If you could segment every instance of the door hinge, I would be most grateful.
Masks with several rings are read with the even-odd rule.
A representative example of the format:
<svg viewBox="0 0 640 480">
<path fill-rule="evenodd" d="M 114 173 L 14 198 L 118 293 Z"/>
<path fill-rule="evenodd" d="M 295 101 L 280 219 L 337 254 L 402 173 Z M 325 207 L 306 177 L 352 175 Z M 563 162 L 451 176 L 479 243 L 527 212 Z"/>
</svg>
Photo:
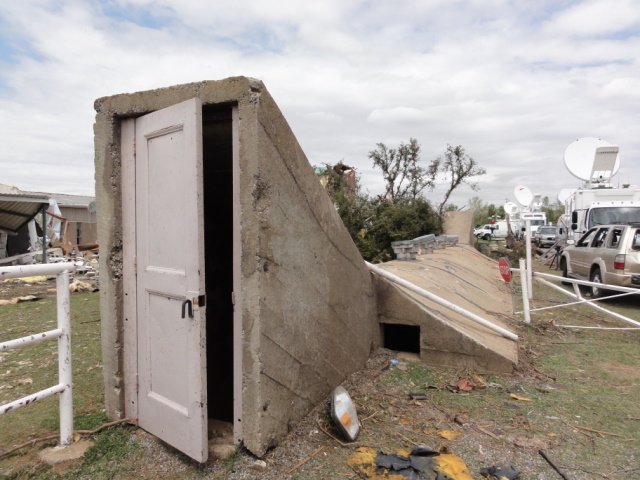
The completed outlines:
<svg viewBox="0 0 640 480">
<path fill-rule="evenodd" d="M 235 292 L 232 291 L 231 294 L 231 299 L 232 305 L 235 305 Z"/>
<path fill-rule="evenodd" d="M 133 267 L 134 275 L 137 275 L 137 257 L 134 257 L 133 262 Z"/>
<path fill-rule="evenodd" d="M 135 387 L 136 393 L 139 393 L 139 375 L 137 374 L 135 374 Z"/>
</svg>

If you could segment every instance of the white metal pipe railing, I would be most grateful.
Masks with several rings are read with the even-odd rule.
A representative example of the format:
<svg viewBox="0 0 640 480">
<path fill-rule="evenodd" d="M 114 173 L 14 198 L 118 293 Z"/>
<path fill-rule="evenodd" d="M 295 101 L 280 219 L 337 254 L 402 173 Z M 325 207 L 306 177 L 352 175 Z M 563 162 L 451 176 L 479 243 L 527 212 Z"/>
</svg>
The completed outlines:
<svg viewBox="0 0 640 480">
<path fill-rule="evenodd" d="M 4 405 L 0 406 L 0 415 L 4 414 L 16 409 L 29 405 L 38 400 L 40 400 L 61 392 L 65 390 L 65 385 L 59 384 L 54 386 L 27 396 Z"/>
<path fill-rule="evenodd" d="M 614 290 L 623 292 L 636 293 L 640 293 L 640 289 L 637 288 L 620 286 L 605 284 L 597 284 L 593 282 L 565 277 L 560 277 L 556 275 L 547 274 L 539 272 L 535 272 L 534 275 L 538 277 L 546 278 L 557 281 L 561 280 L 565 282 L 570 282 L 574 284 L 586 286 L 596 286 L 603 289 L 610 290 Z"/>
<path fill-rule="evenodd" d="M 532 276 L 535 276 L 536 280 L 566 295 L 576 299 L 578 301 L 558 306 L 531 309 L 529 305 L 527 292 L 525 290 L 526 279 L 529 273 L 524 265 L 521 258 L 520 265 L 520 269 L 511 268 L 512 272 L 519 272 L 523 286 L 523 312 L 515 312 L 518 313 L 524 313 L 526 319 L 531 317 L 529 312 L 579 304 L 585 304 L 630 324 L 640 326 L 640 322 L 637 321 L 607 309 L 594 303 L 604 299 L 603 298 L 591 299 L 586 299 L 581 296 L 579 289 L 579 285 L 588 286 L 596 286 L 603 289 L 620 291 L 625 292 L 621 295 L 634 294 L 640 294 L 640 289 L 597 283 L 570 278 L 536 272 L 531 272 Z M 572 283 L 575 294 L 570 292 L 560 286 L 544 279 L 548 278 L 552 280 Z"/>
<path fill-rule="evenodd" d="M 76 267 L 73 262 L 68 262 L 64 263 L 40 264 L 17 266 L 0 267 L 0 280 L 42 275 L 57 275 L 63 272 L 64 270 L 73 271 Z"/>
<path fill-rule="evenodd" d="M 591 300 L 584 299 L 579 293 L 572 293 L 557 285 L 542 278 L 537 277 L 537 280 L 544 284 L 569 296 L 583 301 L 583 303 L 625 322 L 636 326 L 640 326 L 640 322 L 629 318 L 625 316 L 612 311 L 594 303 L 595 299 Z M 575 282 L 579 282 L 581 281 L 568 278 L 560 277 L 562 281 Z M 577 283 L 574 283 L 574 286 L 577 290 Z M 599 289 L 603 284 L 597 284 Z M 622 286 L 617 288 L 623 288 Z M 636 292 L 640 294 L 640 291 Z"/>
<path fill-rule="evenodd" d="M 73 441 L 73 412 L 72 389 L 71 335 L 69 274 L 76 268 L 74 263 L 58 263 L 8 267 L 0 267 L 0 279 L 15 278 L 40 275 L 57 275 L 56 281 L 57 293 L 57 329 L 7 341 L 0 343 L 0 351 L 26 346 L 46 340 L 58 338 L 58 384 L 9 403 L 0 406 L 0 416 L 21 407 L 29 405 L 36 401 L 60 393 L 60 447 L 69 446 Z"/>
<path fill-rule="evenodd" d="M 440 305 L 458 313 L 474 321 L 483 325 L 507 338 L 517 341 L 519 336 L 483 318 L 425 290 L 381 268 L 367 262 L 365 262 L 368 268 L 375 273 L 422 296 L 431 300 Z"/>
<path fill-rule="evenodd" d="M 35 335 L 32 335 L 12 340 L 6 341 L 0 344 L 0 351 L 10 350 L 11 349 L 36 343 L 43 341 L 50 340 L 53 338 L 59 338 L 64 331 L 60 329 L 56 329 L 45 332 L 42 332 Z"/>
</svg>

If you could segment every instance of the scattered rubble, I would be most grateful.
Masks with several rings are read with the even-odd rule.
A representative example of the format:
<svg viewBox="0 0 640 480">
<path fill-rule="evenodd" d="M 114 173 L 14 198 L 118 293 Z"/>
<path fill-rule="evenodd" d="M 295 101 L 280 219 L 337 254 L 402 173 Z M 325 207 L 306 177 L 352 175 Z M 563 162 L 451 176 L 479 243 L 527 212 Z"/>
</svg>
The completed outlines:
<svg viewBox="0 0 640 480">
<path fill-rule="evenodd" d="M 430 234 L 410 240 L 405 240 L 390 242 L 398 260 L 415 260 L 417 255 L 423 255 L 431 253 L 436 249 L 442 249 L 448 246 L 455 246 L 458 242 L 458 235 L 449 235 L 437 236 Z"/>
<path fill-rule="evenodd" d="M 347 459 L 347 463 L 361 478 L 373 480 L 381 478 L 401 478 L 411 480 L 472 480 L 472 476 L 463 460 L 445 448 L 437 451 L 423 445 L 417 445 L 409 452 L 403 450 L 395 454 L 385 454 L 376 452 L 373 448 L 367 447 L 358 448 L 356 452 Z"/>
<path fill-rule="evenodd" d="M 98 283 L 98 257 L 97 250 L 76 251 L 75 249 L 65 255 L 61 248 L 49 248 L 48 253 L 48 263 L 72 262 L 77 266 L 70 276 L 69 292 L 94 292 L 99 290 Z M 56 295 L 56 276 L 33 276 L 27 277 L 8 279 L 0 281 L 0 306 L 11 305 L 22 302 L 33 301 Z M 29 264 L 37 264 L 41 255 L 27 254 L 22 256 L 17 260 L 9 258 L 0 259 L 0 266 L 13 266 Z"/>
</svg>

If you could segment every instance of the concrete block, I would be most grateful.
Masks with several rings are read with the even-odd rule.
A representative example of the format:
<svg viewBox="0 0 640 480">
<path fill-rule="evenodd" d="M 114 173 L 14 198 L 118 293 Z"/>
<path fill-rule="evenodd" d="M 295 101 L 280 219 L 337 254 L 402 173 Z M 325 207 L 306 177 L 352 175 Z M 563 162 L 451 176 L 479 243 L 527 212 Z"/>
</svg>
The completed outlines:
<svg viewBox="0 0 640 480">
<path fill-rule="evenodd" d="M 66 447 L 56 447 L 46 448 L 37 453 L 40 460 L 50 465 L 58 465 L 77 460 L 83 457 L 88 448 L 92 446 L 93 442 L 86 440 L 81 440 Z"/>
</svg>

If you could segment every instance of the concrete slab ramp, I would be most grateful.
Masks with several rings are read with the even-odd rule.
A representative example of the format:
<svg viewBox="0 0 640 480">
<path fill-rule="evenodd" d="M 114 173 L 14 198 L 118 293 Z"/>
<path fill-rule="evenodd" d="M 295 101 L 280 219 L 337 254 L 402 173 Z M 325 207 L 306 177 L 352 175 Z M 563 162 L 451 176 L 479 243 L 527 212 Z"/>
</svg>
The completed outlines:
<svg viewBox="0 0 640 480">
<path fill-rule="evenodd" d="M 420 359 L 430 365 L 473 370 L 511 372 L 517 363 L 517 343 L 492 330 L 417 294 L 394 284 L 377 276 L 378 318 L 380 324 L 420 326 Z M 506 329 L 514 330 L 509 319 L 513 314 L 511 288 L 501 279 L 497 267 L 497 262 L 479 253 L 470 246 L 462 245 L 439 250 L 412 261 L 392 261 L 377 266 Z"/>
</svg>

